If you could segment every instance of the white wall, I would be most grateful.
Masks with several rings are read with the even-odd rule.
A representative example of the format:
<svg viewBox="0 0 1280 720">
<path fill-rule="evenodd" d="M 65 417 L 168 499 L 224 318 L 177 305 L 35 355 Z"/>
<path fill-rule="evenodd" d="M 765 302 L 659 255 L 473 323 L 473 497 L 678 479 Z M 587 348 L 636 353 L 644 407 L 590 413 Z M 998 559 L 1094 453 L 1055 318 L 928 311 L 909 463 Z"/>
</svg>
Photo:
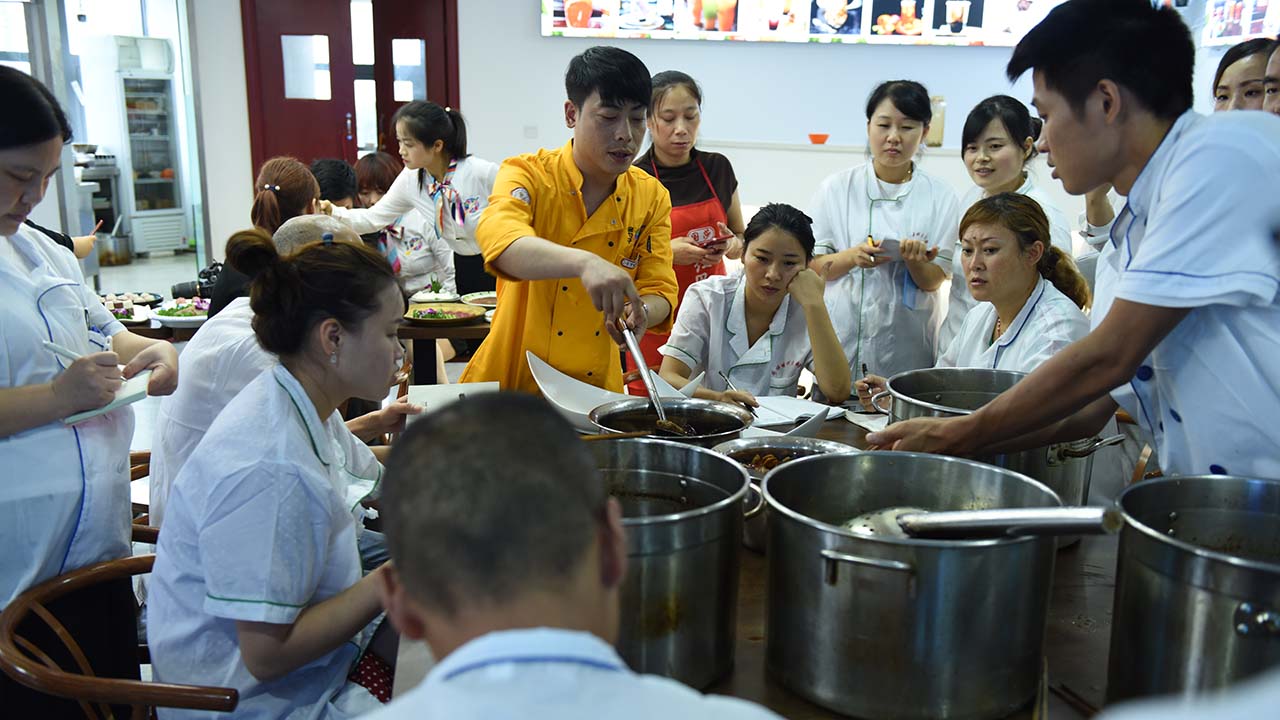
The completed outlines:
<svg viewBox="0 0 1280 720">
<path fill-rule="evenodd" d="M 254 171 L 251 160 L 246 81 L 240 3 L 226 0 L 198 0 L 192 3 L 191 32 L 195 52 L 193 78 L 199 92 L 200 142 L 205 176 L 205 209 L 210 219 L 210 243 L 214 258 L 223 259 L 226 242 L 235 231 L 249 227 Z"/>
</svg>

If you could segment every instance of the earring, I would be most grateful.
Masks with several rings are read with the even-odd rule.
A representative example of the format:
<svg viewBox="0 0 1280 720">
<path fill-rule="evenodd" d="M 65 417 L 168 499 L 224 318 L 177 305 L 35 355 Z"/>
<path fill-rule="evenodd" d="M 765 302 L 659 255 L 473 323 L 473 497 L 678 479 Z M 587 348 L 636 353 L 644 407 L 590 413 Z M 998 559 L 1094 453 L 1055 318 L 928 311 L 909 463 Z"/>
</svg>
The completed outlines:
<svg viewBox="0 0 1280 720">
<path fill-rule="evenodd" d="M 329 363 L 336 366 L 338 363 L 338 356 L 335 350 L 329 357 Z"/>
</svg>

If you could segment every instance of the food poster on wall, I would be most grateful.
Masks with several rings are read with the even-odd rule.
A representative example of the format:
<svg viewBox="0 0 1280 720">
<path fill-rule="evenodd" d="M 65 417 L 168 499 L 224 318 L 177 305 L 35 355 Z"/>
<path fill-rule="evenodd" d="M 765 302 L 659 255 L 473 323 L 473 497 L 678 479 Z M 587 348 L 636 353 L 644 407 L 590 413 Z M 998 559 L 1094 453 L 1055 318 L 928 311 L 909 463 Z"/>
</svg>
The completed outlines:
<svg viewBox="0 0 1280 720">
<path fill-rule="evenodd" d="M 872 25 L 870 29 L 871 35 L 886 38 L 897 36 L 907 39 L 920 39 L 928 26 L 927 20 L 934 0 L 873 0 L 871 10 Z"/>
<path fill-rule="evenodd" d="M 1012 46 L 1063 0 L 593 0 L 543 0 L 542 30 L 544 35 L 610 38 L 681 39 L 892 44 L 983 45 Z M 1265 4 L 1267 0 L 1245 0 Z"/>
<path fill-rule="evenodd" d="M 984 7 L 984 0 L 935 0 L 932 15 L 931 27 L 937 38 L 954 39 L 981 39 L 984 25 L 983 21 Z"/>
<path fill-rule="evenodd" d="M 1205 10 L 1205 24 L 1203 34 L 1203 45 L 1230 45 L 1257 37 L 1274 37 L 1280 30 L 1280 0 L 1208 0 Z"/>
<path fill-rule="evenodd" d="M 811 31 L 815 34 L 842 35 L 864 35 L 863 18 L 864 5 L 869 5 L 871 1 L 855 0 L 849 3 L 845 0 L 811 0 L 812 8 Z"/>
</svg>

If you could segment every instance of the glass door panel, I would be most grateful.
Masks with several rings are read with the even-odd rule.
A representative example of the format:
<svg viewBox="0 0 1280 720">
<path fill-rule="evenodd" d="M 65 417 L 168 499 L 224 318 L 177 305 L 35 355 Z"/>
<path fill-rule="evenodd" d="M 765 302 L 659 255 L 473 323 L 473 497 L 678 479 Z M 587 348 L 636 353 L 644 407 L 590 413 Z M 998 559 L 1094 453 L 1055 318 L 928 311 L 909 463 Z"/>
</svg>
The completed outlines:
<svg viewBox="0 0 1280 720">
<path fill-rule="evenodd" d="M 127 78 L 123 80 L 131 162 L 134 179 L 135 208 L 139 211 L 172 209 L 180 207 L 176 171 L 178 160 L 173 113 L 172 82 L 168 79 Z"/>
</svg>

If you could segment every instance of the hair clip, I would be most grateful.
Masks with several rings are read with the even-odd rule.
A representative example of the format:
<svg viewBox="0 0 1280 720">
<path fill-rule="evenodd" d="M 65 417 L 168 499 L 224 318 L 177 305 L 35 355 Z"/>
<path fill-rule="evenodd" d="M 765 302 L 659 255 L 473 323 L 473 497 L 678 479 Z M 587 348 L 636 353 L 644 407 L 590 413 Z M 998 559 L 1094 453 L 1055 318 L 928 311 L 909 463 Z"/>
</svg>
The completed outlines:
<svg viewBox="0 0 1280 720">
<path fill-rule="evenodd" d="M 280 192 L 280 185 L 264 184 L 262 187 L 263 190 L 271 190 L 276 192 Z"/>
<path fill-rule="evenodd" d="M 450 106 L 446 106 L 445 109 L 446 112 L 452 112 L 452 108 Z"/>
<path fill-rule="evenodd" d="M 322 235 L 322 240 L 323 244 L 327 246 L 333 244 L 334 240 L 334 236 L 332 232 L 327 232 Z"/>
</svg>

